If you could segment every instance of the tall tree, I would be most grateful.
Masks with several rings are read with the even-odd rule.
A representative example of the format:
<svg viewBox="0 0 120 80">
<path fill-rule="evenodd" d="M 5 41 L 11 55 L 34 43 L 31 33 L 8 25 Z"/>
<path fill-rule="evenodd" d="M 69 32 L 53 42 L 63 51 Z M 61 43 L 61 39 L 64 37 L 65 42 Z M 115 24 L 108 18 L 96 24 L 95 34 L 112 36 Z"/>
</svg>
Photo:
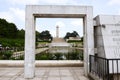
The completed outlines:
<svg viewBox="0 0 120 80">
<path fill-rule="evenodd" d="M 10 23 L 8 22 L 4 19 L 0 19 L 0 37 L 5 38 L 16 38 L 17 36 L 18 29 L 17 28 L 15 24 L 14 23 Z"/>
<path fill-rule="evenodd" d="M 25 30 L 21 29 L 22 30 L 18 30 L 17 38 L 18 37 L 20 39 L 24 39 L 25 37 Z"/>
<path fill-rule="evenodd" d="M 76 37 L 80 35 L 75 31 L 71 32 L 73 33 L 67 32 L 64 38 L 65 39 L 69 39 L 69 37 Z"/>
<path fill-rule="evenodd" d="M 39 34 L 39 39 L 43 40 L 47 40 L 51 39 L 52 41 L 52 37 L 49 31 L 47 30 L 43 31 Z"/>
</svg>

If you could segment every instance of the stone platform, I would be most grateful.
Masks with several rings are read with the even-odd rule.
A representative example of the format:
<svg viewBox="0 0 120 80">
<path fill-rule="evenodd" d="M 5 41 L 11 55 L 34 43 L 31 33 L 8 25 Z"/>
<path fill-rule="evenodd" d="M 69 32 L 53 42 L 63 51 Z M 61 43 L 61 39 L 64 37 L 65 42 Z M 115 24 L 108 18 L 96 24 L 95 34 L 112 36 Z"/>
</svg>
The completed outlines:
<svg viewBox="0 0 120 80">
<path fill-rule="evenodd" d="M 5 67 L 0 67 L 0 80 L 89 80 L 88 78 L 84 76 L 84 72 L 83 69 L 84 71 L 83 67 L 37 67 L 35 71 L 35 78 L 31 79 L 24 79 L 24 75 L 23 71 L 24 73 L 24 69 L 22 66 L 21 68 L 15 67 L 3 68 Z"/>
</svg>

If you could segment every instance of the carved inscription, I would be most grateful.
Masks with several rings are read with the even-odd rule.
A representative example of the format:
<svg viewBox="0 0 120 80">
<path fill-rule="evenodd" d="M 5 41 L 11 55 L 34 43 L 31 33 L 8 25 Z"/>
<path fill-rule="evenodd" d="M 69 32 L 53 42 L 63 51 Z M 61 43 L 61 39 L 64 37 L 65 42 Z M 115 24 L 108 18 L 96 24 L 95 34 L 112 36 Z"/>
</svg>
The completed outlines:
<svg viewBox="0 0 120 80">
<path fill-rule="evenodd" d="M 120 58 L 120 30 L 111 30 L 112 35 L 114 36 L 112 38 L 113 42 L 117 45 L 113 46 L 115 47 L 113 51 L 114 53 L 114 57 L 119 58 Z"/>
<path fill-rule="evenodd" d="M 120 34 L 120 30 L 111 30 L 112 35 L 119 36 Z"/>
<path fill-rule="evenodd" d="M 118 47 L 119 48 L 115 48 L 114 51 L 114 57 L 116 58 L 120 58 L 120 48 Z"/>
</svg>

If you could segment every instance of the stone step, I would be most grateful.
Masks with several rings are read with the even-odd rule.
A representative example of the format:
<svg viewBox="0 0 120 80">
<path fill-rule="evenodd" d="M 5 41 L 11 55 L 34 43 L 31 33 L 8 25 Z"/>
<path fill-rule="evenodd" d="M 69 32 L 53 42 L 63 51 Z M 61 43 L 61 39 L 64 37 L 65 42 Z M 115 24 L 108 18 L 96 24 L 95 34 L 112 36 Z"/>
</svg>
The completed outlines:
<svg viewBox="0 0 120 80">
<path fill-rule="evenodd" d="M 53 43 L 57 42 L 61 42 L 65 43 L 65 40 L 62 38 L 53 38 L 53 42 L 52 40 Z"/>
</svg>

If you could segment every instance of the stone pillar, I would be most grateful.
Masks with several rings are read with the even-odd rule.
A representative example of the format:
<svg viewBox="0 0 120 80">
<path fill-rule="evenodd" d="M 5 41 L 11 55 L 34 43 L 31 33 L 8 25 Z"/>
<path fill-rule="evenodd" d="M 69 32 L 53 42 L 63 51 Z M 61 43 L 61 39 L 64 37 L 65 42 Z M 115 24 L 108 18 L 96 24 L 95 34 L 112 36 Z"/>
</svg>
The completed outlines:
<svg viewBox="0 0 120 80">
<path fill-rule="evenodd" d="M 25 7 L 27 8 L 26 11 L 26 16 L 25 20 L 26 18 L 25 27 L 25 56 L 24 71 L 24 77 L 27 78 L 34 78 L 35 74 L 35 19 L 33 15 L 31 13 L 31 9 L 29 7 Z"/>
<path fill-rule="evenodd" d="M 59 38 L 59 26 L 57 26 L 56 29 L 56 38 Z"/>
<path fill-rule="evenodd" d="M 84 27 L 85 25 L 84 30 L 84 67 L 85 75 L 88 76 L 89 70 L 89 55 L 94 55 L 94 35 L 93 22 L 93 11 L 91 7 L 87 7 L 86 14 L 87 14 L 84 18 L 84 22 L 83 20 L 84 24 Z"/>
</svg>

